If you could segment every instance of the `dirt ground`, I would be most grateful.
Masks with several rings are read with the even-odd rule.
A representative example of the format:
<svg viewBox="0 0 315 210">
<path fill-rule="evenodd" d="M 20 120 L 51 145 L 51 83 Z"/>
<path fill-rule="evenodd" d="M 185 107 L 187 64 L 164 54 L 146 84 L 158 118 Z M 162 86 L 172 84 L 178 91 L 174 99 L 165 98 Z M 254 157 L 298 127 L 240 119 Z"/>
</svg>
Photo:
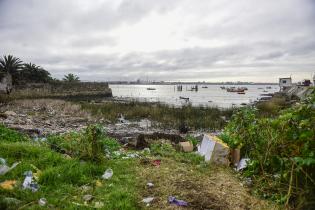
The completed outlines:
<svg viewBox="0 0 315 210">
<path fill-rule="evenodd" d="M 244 186 L 240 180 L 236 176 L 232 169 L 223 167 L 205 165 L 200 167 L 177 162 L 171 159 L 163 158 L 159 167 L 153 167 L 149 164 L 145 164 L 139 165 L 139 176 L 144 182 L 152 182 L 154 186 L 150 188 L 146 187 L 146 183 L 142 185 L 143 198 L 148 197 L 153 197 L 155 198 L 148 208 L 149 209 L 198 209 L 228 210 L 267 209 L 278 209 L 266 201 L 255 197 L 251 195 L 248 188 Z M 168 204 L 168 196 L 174 196 L 178 199 L 183 200 L 189 203 L 189 207 L 179 207 L 174 204 Z"/>
</svg>

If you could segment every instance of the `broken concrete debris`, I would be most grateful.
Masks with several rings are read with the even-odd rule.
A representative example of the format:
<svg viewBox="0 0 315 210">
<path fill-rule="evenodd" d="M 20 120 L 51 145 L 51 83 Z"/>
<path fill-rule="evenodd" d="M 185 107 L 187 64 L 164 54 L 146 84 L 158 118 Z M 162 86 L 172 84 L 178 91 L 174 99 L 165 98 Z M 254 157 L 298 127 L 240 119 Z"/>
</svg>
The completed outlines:
<svg viewBox="0 0 315 210">
<path fill-rule="evenodd" d="M 225 143 L 220 139 L 216 136 L 208 134 L 205 134 L 202 141 L 201 145 L 198 146 L 198 153 L 201 155 L 205 157 L 205 161 L 206 161 L 220 165 L 224 165 L 228 166 L 230 162 L 229 161 L 230 149 L 226 143 Z"/>
</svg>

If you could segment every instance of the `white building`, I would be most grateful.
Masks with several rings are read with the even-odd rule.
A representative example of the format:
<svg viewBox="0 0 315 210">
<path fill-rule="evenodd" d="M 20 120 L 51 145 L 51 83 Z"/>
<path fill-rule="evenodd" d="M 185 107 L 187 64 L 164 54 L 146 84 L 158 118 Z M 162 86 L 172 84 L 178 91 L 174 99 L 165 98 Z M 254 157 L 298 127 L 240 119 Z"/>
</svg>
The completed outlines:
<svg viewBox="0 0 315 210">
<path fill-rule="evenodd" d="M 289 87 L 292 87 L 292 78 L 290 77 L 288 78 L 279 78 L 279 82 L 280 90 L 283 90 Z"/>
</svg>

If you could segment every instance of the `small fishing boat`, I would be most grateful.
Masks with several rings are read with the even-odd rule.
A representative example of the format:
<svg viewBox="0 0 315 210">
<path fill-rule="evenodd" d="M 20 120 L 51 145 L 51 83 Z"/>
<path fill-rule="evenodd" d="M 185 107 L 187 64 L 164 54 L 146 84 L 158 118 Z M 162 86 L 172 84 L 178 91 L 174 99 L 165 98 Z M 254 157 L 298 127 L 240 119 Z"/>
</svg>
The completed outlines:
<svg viewBox="0 0 315 210">
<path fill-rule="evenodd" d="M 202 88 L 208 88 L 208 86 L 202 86 Z"/>
<path fill-rule="evenodd" d="M 189 98 L 188 97 L 184 97 L 180 96 L 179 99 L 183 99 L 184 100 L 189 101 Z"/>
<path fill-rule="evenodd" d="M 241 93 L 239 94 L 245 93 L 245 89 L 243 88 L 238 87 L 240 88 L 238 88 L 233 87 L 225 89 L 228 91 L 226 92 L 232 92 Z"/>
<path fill-rule="evenodd" d="M 237 92 L 237 94 L 245 94 L 245 92 Z"/>
<path fill-rule="evenodd" d="M 226 89 L 227 88 L 223 86 L 219 87 L 222 89 Z"/>
<path fill-rule="evenodd" d="M 156 88 L 147 88 L 147 90 L 156 90 Z"/>
</svg>

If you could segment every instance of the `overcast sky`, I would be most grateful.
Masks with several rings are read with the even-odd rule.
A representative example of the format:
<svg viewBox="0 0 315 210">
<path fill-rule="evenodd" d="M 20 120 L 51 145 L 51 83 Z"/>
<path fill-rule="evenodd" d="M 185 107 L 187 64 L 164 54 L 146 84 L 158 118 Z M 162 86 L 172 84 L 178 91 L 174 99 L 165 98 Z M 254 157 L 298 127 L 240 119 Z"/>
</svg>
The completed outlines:
<svg viewBox="0 0 315 210">
<path fill-rule="evenodd" d="M 315 0 L 0 0 L 0 51 L 1 55 L 12 54 L 20 58 L 25 62 L 32 62 L 43 67 L 52 73 L 53 77 L 62 78 L 63 74 L 72 73 L 78 74 L 82 80 L 100 81 L 113 80 L 132 80 L 141 79 L 175 81 L 236 81 L 277 82 L 279 77 L 292 75 L 294 81 L 309 78 L 315 71 Z"/>
</svg>

